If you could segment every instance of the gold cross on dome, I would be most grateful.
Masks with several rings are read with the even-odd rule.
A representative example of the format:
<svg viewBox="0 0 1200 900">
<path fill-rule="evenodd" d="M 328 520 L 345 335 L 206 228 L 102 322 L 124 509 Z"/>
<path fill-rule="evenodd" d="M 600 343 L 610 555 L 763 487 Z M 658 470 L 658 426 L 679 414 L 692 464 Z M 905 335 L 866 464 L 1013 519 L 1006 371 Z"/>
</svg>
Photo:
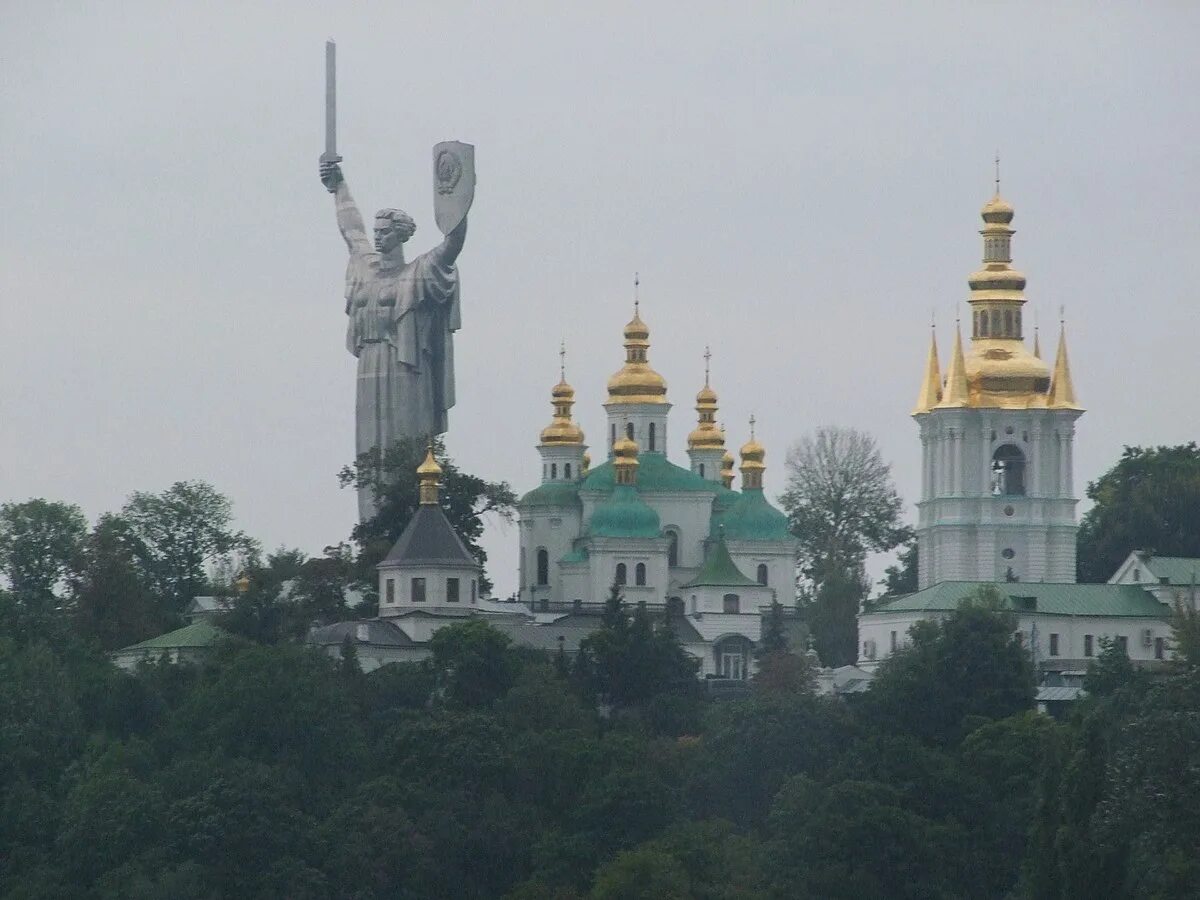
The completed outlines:
<svg viewBox="0 0 1200 900">
<path fill-rule="evenodd" d="M 705 363 L 705 387 L 709 387 L 710 369 L 710 361 L 712 356 L 710 348 L 707 344 L 704 355 Z"/>
</svg>

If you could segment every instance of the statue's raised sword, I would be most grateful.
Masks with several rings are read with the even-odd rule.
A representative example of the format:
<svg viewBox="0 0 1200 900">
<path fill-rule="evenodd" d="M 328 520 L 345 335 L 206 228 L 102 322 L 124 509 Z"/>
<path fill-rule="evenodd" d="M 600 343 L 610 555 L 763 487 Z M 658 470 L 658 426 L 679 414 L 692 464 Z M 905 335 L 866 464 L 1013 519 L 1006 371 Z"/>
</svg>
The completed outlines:
<svg viewBox="0 0 1200 900">
<path fill-rule="evenodd" d="M 325 104 L 325 149 L 320 158 L 321 163 L 338 163 L 343 159 L 337 154 L 336 147 L 336 48 L 334 40 L 327 40 L 326 45 L 326 81 Z"/>
</svg>

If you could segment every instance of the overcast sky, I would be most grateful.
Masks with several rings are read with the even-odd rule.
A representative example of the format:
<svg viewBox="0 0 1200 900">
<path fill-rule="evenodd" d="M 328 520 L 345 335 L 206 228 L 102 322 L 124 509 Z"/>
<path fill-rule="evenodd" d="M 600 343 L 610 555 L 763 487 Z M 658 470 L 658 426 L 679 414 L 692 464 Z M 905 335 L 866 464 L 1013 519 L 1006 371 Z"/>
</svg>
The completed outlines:
<svg viewBox="0 0 1200 900">
<path fill-rule="evenodd" d="M 323 144 L 323 41 L 339 42 L 339 147 L 349 185 L 367 216 L 381 205 L 406 208 L 419 222 L 413 252 L 435 244 L 429 147 L 448 138 L 476 144 L 478 186 L 461 266 L 463 327 L 456 338 L 458 401 L 450 416 L 449 451 L 466 470 L 528 491 L 540 476 L 536 437 L 548 420 L 562 337 L 584 431 L 602 446 L 604 382 L 622 364 L 621 329 L 630 316 L 632 272 L 641 271 L 642 315 L 651 328 L 651 362 L 670 382 L 672 458 L 683 463 L 707 342 L 730 444 L 742 444 L 753 411 L 768 452 L 767 489 L 781 490 L 786 445 L 821 424 L 856 426 L 876 436 L 907 502 L 919 490 L 919 442 L 911 418 L 934 310 L 944 356 L 981 252 L 978 211 L 992 191 L 992 157 L 1000 150 L 1004 195 L 1016 206 L 1014 256 L 1049 348 L 1065 303 L 1075 385 L 1088 412 L 1078 424 L 1076 492 L 1110 466 L 1126 444 L 1171 444 L 1198 438 L 1197 352 L 1200 210 L 1200 8 L 1195 4 L 862 4 L 504 3 L 18 3 L 0 4 L 0 500 L 40 496 L 79 503 L 92 519 L 136 490 L 160 491 L 179 479 L 205 478 L 233 499 L 238 525 L 265 543 L 318 551 L 348 536 L 356 503 L 334 476 L 353 457 L 354 359 L 344 350 L 344 247 L 315 167 Z M 486 540 L 499 593 L 515 588 L 516 527 L 495 525 Z"/>
</svg>

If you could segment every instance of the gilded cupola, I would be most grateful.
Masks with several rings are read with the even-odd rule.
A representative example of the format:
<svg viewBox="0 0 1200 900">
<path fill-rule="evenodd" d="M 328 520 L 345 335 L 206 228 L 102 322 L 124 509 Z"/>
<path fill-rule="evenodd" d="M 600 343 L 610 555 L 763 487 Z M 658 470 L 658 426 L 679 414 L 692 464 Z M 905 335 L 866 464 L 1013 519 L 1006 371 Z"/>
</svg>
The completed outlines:
<svg viewBox="0 0 1200 900">
<path fill-rule="evenodd" d="M 613 454 L 614 480 L 616 485 L 636 485 L 637 470 L 639 466 L 638 455 L 638 444 L 627 437 L 620 437 L 613 446 Z"/>
<path fill-rule="evenodd" d="M 417 470 L 419 485 L 419 501 L 421 505 L 437 505 L 439 501 L 439 493 L 440 481 L 443 471 L 434 456 L 432 443 L 428 448 L 426 457 Z"/>
<path fill-rule="evenodd" d="M 996 193 L 984 206 L 981 212 L 984 225 L 980 232 L 984 242 L 983 266 L 968 278 L 972 312 L 972 346 L 963 363 L 969 396 L 965 405 L 977 407 L 1024 408 L 1045 406 L 1050 384 L 1050 368 L 1025 347 L 1022 326 L 1022 310 L 1025 303 L 1026 276 L 1012 267 L 1013 206 L 1000 196 L 998 175 Z"/>
<path fill-rule="evenodd" d="M 649 329 L 641 318 L 637 303 L 635 301 L 635 316 L 624 328 L 624 345 L 626 352 L 626 361 L 622 368 L 608 379 L 608 399 L 604 405 L 623 404 L 666 404 L 667 383 L 664 378 L 650 367 L 647 356 L 649 345 Z"/>
<path fill-rule="evenodd" d="M 540 440 L 543 445 L 582 445 L 584 441 L 584 432 L 572 419 L 572 408 L 574 404 L 575 391 L 565 378 L 565 348 L 560 353 L 560 382 L 553 387 L 551 401 L 554 412 L 552 422 L 541 431 Z"/>
<path fill-rule="evenodd" d="M 762 444 L 758 442 L 755 436 L 755 418 L 751 415 L 750 422 L 751 433 L 750 440 L 741 447 L 740 452 L 742 463 L 740 468 L 742 476 L 742 486 L 743 490 L 761 489 L 763 485 L 763 473 L 766 467 L 764 463 L 766 452 Z"/>
<path fill-rule="evenodd" d="M 688 446 L 690 450 L 723 450 L 725 445 L 723 432 L 716 425 L 716 415 L 718 408 L 718 397 L 710 385 L 709 362 L 712 354 L 706 347 L 705 356 L 705 384 L 696 397 L 696 409 L 698 416 L 698 426 L 688 435 Z"/>
</svg>

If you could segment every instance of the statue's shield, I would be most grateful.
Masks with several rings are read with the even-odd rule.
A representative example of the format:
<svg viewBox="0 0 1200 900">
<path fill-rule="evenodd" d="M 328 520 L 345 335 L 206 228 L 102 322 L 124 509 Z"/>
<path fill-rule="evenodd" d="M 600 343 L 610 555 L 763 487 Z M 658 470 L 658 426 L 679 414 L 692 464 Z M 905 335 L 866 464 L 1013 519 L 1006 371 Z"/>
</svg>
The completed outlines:
<svg viewBox="0 0 1200 900">
<path fill-rule="evenodd" d="M 435 217 L 438 228 L 444 234 L 448 234 L 463 221 L 472 204 L 475 186 L 474 149 L 473 145 L 455 141 L 438 143 L 433 148 L 433 162 Z"/>
</svg>

